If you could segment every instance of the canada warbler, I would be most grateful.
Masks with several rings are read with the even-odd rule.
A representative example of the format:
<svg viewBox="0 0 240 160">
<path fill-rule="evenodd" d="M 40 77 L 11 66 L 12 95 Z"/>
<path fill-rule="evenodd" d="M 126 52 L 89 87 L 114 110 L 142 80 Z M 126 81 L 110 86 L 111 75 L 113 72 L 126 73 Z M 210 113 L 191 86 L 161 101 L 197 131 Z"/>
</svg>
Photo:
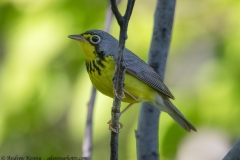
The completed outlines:
<svg viewBox="0 0 240 160">
<path fill-rule="evenodd" d="M 122 101 L 132 104 L 142 102 L 147 102 L 154 106 L 162 111 L 166 112 L 181 126 L 188 131 L 192 130 L 196 131 L 196 129 L 184 116 L 172 103 L 168 98 L 174 99 L 174 97 L 167 87 L 163 82 L 160 76 L 147 64 L 136 55 L 129 50 L 125 48 L 124 53 L 124 62 L 126 66 L 126 73 L 124 83 L 124 97 Z M 103 94 L 113 98 L 114 97 L 113 88 L 113 84 L 112 80 L 115 70 L 118 54 L 118 40 L 106 32 L 99 30 L 90 30 L 78 35 L 70 35 L 69 38 L 76 40 L 79 42 L 84 54 L 86 69 L 89 75 L 91 81 L 94 86 Z"/>
</svg>

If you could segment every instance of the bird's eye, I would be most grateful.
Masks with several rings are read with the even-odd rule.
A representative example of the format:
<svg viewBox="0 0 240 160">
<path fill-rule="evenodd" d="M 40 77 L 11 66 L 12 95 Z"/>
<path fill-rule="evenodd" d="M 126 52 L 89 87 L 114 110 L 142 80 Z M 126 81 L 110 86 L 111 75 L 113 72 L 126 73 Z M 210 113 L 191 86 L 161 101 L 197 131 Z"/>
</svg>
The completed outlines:
<svg viewBox="0 0 240 160">
<path fill-rule="evenodd" d="M 100 36 L 96 35 L 92 35 L 94 36 L 90 37 L 90 42 L 94 44 L 98 44 L 99 43 L 101 39 Z"/>
</svg>

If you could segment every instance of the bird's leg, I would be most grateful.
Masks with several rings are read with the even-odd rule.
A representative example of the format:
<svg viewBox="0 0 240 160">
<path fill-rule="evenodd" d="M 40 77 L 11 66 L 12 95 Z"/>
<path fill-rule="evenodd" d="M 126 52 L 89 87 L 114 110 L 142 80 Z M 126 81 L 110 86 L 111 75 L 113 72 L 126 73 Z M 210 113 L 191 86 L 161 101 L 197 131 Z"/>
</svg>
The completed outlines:
<svg viewBox="0 0 240 160">
<path fill-rule="evenodd" d="M 116 133 L 118 133 L 112 126 L 112 121 L 110 120 L 106 123 L 109 124 L 109 130 L 112 131 Z M 130 108 L 134 103 L 130 103 L 126 108 L 121 111 L 120 116 Z M 120 121 L 119 124 L 119 131 L 123 126 L 123 125 Z"/>
<path fill-rule="evenodd" d="M 130 103 L 126 108 L 121 111 L 120 115 L 121 115 L 129 109 L 134 103 Z"/>
<path fill-rule="evenodd" d="M 135 100 L 139 102 L 140 100 L 140 99 L 134 96 L 129 92 L 125 89 L 124 88 L 124 92 L 128 93 L 126 94 L 128 95 L 134 99 Z M 118 133 L 116 131 L 112 126 L 112 121 L 110 120 L 106 123 L 109 124 L 109 130 L 114 131 L 112 132 Z M 134 103 L 130 103 L 125 109 L 124 108 L 120 114 L 121 115 L 129 109 L 133 104 Z M 119 122 L 119 128 L 120 130 L 123 126 L 123 124 Z M 113 89 L 115 93 L 117 92 L 115 91 L 117 90 Z M 123 94 L 125 98 L 125 94 L 123 92 Z"/>
<path fill-rule="evenodd" d="M 129 92 L 125 89 L 124 88 L 124 92 L 125 92 L 135 100 L 139 102 L 140 102 L 140 99 L 137 97 L 136 97 Z"/>
</svg>

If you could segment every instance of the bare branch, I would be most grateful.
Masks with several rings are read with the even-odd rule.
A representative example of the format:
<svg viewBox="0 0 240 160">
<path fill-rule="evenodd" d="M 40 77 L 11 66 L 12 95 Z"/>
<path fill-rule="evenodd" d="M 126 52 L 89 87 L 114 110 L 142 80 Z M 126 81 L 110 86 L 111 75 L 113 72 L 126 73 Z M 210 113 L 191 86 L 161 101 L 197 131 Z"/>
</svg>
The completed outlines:
<svg viewBox="0 0 240 160">
<path fill-rule="evenodd" d="M 92 156 L 92 120 L 94 107 L 96 94 L 96 90 L 95 87 L 92 87 L 92 91 L 90 101 L 88 103 L 87 120 L 86 125 L 85 134 L 82 146 L 83 157 L 88 157 L 89 159 L 90 160 Z"/>
<path fill-rule="evenodd" d="M 158 0 L 155 12 L 154 21 L 154 28 L 153 32 L 151 45 L 149 53 L 149 63 L 154 69 L 163 79 L 166 65 L 167 57 L 169 49 L 172 29 L 174 16 L 175 6 L 175 0 Z M 159 141 L 158 140 L 159 120 L 160 114 L 159 110 L 146 103 L 143 103 L 141 108 L 138 129 L 135 133 L 137 140 L 137 150 L 138 160 L 159 160 L 158 145 Z"/>
<path fill-rule="evenodd" d="M 112 11 L 114 14 L 120 27 L 123 25 L 124 21 L 124 19 L 118 9 L 116 0 L 110 0 L 112 8 Z"/>
<path fill-rule="evenodd" d="M 113 79 L 115 96 L 114 97 L 112 111 L 112 127 L 115 131 L 116 132 L 111 131 L 111 143 L 110 141 L 111 149 L 111 154 L 110 159 L 113 160 L 117 160 L 118 158 L 118 139 L 119 127 L 118 129 L 119 124 L 120 112 L 121 100 L 123 96 L 123 92 L 124 78 L 126 72 L 126 68 L 124 64 L 123 53 L 125 46 L 125 42 L 127 38 L 127 29 L 129 20 L 131 15 L 135 0 L 128 0 L 127 8 L 124 16 L 121 15 L 117 7 L 116 2 L 115 0 L 110 0 L 112 6 L 112 10 L 117 20 L 120 27 L 119 43 L 118 54 L 118 58 L 117 65 Z"/>
<path fill-rule="evenodd" d="M 91 160 L 92 154 L 92 144 L 93 140 L 92 133 L 93 127 L 92 123 L 93 119 L 93 113 L 96 96 L 96 88 L 94 87 L 92 87 L 92 90 L 90 99 L 88 103 L 87 120 L 86 125 L 85 134 L 82 146 L 82 149 L 83 157 L 88 157 L 88 160 Z M 113 14 L 111 10 L 110 3 L 109 6 L 106 12 L 104 28 L 104 31 L 109 32 L 111 24 L 112 24 L 113 16 Z M 117 3 L 118 4 L 119 4 L 121 0 L 118 0 Z"/>
<path fill-rule="evenodd" d="M 106 12 L 105 18 L 104 31 L 109 32 L 110 31 L 110 27 L 113 19 L 113 13 L 111 8 L 111 4 L 109 4 L 109 5 Z M 121 1 L 122 0 L 116 0 L 116 5 L 118 5 Z"/>
</svg>

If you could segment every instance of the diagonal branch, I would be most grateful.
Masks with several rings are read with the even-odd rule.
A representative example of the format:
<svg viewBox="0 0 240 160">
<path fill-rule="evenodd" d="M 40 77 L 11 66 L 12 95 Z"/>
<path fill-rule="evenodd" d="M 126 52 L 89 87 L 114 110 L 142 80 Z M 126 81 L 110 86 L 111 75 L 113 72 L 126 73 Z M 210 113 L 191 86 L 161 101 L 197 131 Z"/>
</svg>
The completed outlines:
<svg viewBox="0 0 240 160">
<path fill-rule="evenodd" d="M 105 18 L 104 31 L 109 32 L 110 31 L 110 27 L 112 23 L 113 17 L 113 13 L 111 7 L 111 5 L 110 2 L 106 12 Z M 121 1 L 122 0 L 116 0 L 116 5 L 118 5 Z"/>
<path fill-rule="evenodd" d="M 227 153 L 223 159 L 224 160 L 239 160 L 240 158 L 240 153 L 239 155 L 240 151 L 240 139 L 238 139 L 237 142 L 236 141 L 234 145 L 228 153 Z"/>
<path fill-rule="evenodd" d="M 118 129 L 119 124 L 120 112 L 121 100 L 123 96 L 123 92 L 124 78 L 126 72 L 126 68 L 124 64 L 123 53 L 125 46 L 125 42 L 127 38 L 127 30 L 128 24 L 133 8 L 135 0 L 128 0 L 127 8 L 124 16 L 122 16 L 117 7 L 116 2 L 115 0 L 110 0 L 112 6 L 112 10 L 117 20 L 120 27 L 119 45 L 118 52 L 118 58 L 117 65 L 113 79 L 115 96 L 114 97 L 112 111 L 112 127 L 115 131 L 116 132 L 111 131 L 111 140 L 110 144 L 111 148 L 111 154 L 110 159 L 113 160 L 117 160 L 118 158 L 118 139 L 119 127 Z"/>
<path fill-rule="evenodd" d="M 120 27 L 123 25 L 124 21 L 124 19 L 118 9 L 116 0 L 110 0 L 112 8 L 112 11 L 115 16 L 118 23 Z"/>
</svg>

